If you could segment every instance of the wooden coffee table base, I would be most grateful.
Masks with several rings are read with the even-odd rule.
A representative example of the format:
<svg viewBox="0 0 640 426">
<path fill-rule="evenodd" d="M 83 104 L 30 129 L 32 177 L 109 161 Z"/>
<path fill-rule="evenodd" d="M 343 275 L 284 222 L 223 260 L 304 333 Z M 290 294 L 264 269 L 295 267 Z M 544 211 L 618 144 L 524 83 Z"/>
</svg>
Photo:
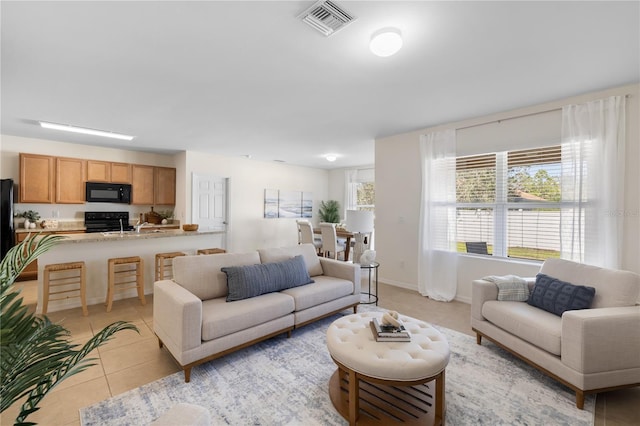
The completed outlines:
<svg viewBox="0 0 640 426">
<path fill-rule="evenodd" d="M 408 425 L 442 425 L 444 417 L 444 391 L 445 375 L 444 371 L 419 383 L 392 382 L 364 376 L 346 368 L 337 363 L 340 367 L 332 376 L 329 383 L 329 392 L 332 403 L 337 410 L 352 426 L 359 425 L 387 425 L 391 423 L 402 423 Z M 354 394 L 353 400 L 349 397 Z"/>
</svg>

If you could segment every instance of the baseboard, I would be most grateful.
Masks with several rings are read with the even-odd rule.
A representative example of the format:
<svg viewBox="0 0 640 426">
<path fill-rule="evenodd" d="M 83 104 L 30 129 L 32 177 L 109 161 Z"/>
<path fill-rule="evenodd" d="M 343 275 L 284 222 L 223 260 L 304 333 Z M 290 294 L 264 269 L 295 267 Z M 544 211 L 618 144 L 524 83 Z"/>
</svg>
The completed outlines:
<svg viewBox="0 0 640 426">
<path fill-rule="evenodd" d="M 416 285 L 399 281 L 389 279 L 385 278 L 380 278 L 379 281 L 381 283 L 398 287 L 409 290 L 415 291 L 420 293 Z M 461 303 L 471 304 L 471 298 L 469 297 L 455 295 L 457 296 L 453 299 L 456 301 L 463 302 Z"/>
<path fill-rule="evenodd" d="M 418 291 L 418 289 L 416 285 L 395 280 L 389 279 L 382 277 L 379 278 L 379 283 L 387 284 L 390 285 L 402 288 L 409 290 Z"/>
</svg>

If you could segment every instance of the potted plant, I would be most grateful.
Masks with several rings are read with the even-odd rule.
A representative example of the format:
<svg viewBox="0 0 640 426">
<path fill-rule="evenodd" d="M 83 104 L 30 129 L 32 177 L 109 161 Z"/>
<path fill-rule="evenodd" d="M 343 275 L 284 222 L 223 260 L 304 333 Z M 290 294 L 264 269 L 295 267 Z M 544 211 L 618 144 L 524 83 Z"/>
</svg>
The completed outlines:
<svg viewBox="0 0 640 426">
<path fill-rule="evenodd" d="M 37 211 L 31 210 L 29 210 L 24 212 L 17 215 L 19 217 L 21 217 L 25 218 L 24 225 L 24 229 L 35 228 L 36 226 L 36 222 L 40 219 L 40 215 Z"/>
<path fill-rule="evenodd" d="M 162 219 L 161 223 L 164 224 L 166 224 L 172 222 L 173 218 L 173 210 L 165 210 L 163 211 L 159 211 L 158 213 L 159 215 Z"/>
<path fill-rule="evenodd" d="M 321 222 L 334 223 L 340 223 L 340 216 L 339 214 L 340 206 L 337 200 L 329 200 L 320 202 L 319 215 Z"/>
<path fill-rule="evenodd" d="M 81 347 L 70 342 L 70 332 L 61 325 L 52 323 L 46 316 L 37 316 L 24 305 L 19 290 L 12 285 L 24 268 L 41 254 L 53 247 L 63 237 L 58 235 L 46 235 L 41 238 L 29 236 L 22 242 L 10 249 L 0 264 L 0 413 L 19 401 L 23 401 L 18 415 L 15 420 L 16 425 L 32 424 L 25 419 L 31 414 L 39 409 L 38 405 L 47 393 L 62 381 L 90 367 L 94 358 L 85 358 L 88 354 L 110 339 L 116 332 L 128 329 L 138 331 L 136 326 L 127 322 L 119 321 L 105 327 Z"/>
</svg>

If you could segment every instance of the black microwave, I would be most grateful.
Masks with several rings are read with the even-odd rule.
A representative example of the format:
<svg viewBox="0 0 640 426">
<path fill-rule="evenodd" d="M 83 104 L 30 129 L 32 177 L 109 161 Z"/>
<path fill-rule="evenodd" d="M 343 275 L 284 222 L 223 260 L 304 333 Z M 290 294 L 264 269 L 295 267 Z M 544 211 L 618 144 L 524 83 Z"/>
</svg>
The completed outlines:
<svg viewBox="0 0 640 426">
<path fill-rule="evenodd" d="M 130 204 L 131 200 L 132 188 L 130 184 L 105 183 L 99 182 L 86 182 L 86 202 L 100 202 L 123 203 Z"/>
</svg>

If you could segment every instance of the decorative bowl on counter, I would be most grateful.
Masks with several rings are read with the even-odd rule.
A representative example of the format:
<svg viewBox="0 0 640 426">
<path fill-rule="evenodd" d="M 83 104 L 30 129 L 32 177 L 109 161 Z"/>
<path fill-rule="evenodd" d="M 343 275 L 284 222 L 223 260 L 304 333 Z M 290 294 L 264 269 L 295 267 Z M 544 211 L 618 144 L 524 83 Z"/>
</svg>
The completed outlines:
<svg viewBox="0 0 640 426">
<path fill-rule="evenodd" d="M 183 223 L 182 228 L 184 231 L 194 231 L 198 230 L 199 225 L 197 224 L 184 224 Z"/>
</svg>

